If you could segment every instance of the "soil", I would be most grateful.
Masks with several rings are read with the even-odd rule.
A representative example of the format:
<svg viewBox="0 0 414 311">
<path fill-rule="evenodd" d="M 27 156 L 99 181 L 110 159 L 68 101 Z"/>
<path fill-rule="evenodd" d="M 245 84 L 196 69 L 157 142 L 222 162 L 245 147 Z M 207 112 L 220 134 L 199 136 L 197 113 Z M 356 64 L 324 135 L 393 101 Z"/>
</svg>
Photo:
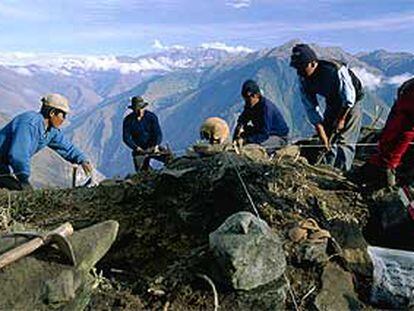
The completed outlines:
<svg viewBox="0 0 414 311">
<path fill-rule="evenodd" d="M 314 301 L 322 287 L 321 276 L 326 262 L 299 261 L 300 243 L 293 243 L 288 236 L 288 231 L 300 221 L 307 218 L 314 218 L 321 228 L 329 230 L 334 238 L 327 245 L 326 260 L 337 263 L 342 269 L 353 273 L 358 297 L 365 305 L 369 305 L 369 275 L 362 273 L 342 254 L 345 250 L 366 249 L 366 242 L 360 233 L 369 221 L 369 206 L 356 187 L 338 172 L 328 168 L 311 166 L 302 158 L 283 157 L 268 161 L 249 159 L 230 152 L 225 152 L 204 157 L 181 157 L 169 164 L 167 171 L 153 171 L 137 174 L 126 180 L 109 180 L 96 187 L 58 190 L 41 190 L 33 192 L 0 192 L 0 203 L 11 216 L 3 224 L 7 230 L 18 224 L 28 228 L 52 228 L 68 220 L 78 229 L 109 219 L 119 221 L 120 231 L 116 242 L 97 267 L 103 274 L 102 283 L 94 293 L 88 308 L 94 310 L 211 310 L 215 307 L 212 287 L 200 275 L 209 275 L 217 288 L 221 310 L 238 310 L 244 294 L 230 290 L 214 273 L 213 259 L 208 246 L 208 234 L 220 226 L 227 217 L 238 211 L 256 212 L 282 237 L 288 262 L 285 282 L 289 280 L 286 308 L 293 309 L 295 302 L 302 310 L 315 310 Z M 254 292 L 258 297 L 269 289 L 264 286 Z M 344 236 L 345 231 L 356 233 Z"/>
</svg>

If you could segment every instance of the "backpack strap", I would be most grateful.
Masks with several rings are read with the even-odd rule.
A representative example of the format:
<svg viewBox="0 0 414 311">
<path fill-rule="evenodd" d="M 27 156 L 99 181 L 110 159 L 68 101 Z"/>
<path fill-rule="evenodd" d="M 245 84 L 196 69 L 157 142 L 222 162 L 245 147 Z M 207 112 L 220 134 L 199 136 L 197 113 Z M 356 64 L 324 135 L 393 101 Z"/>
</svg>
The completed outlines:
<svg viewBox="0 0 414 311">
<path fill-rule="evenodd" d="M 352 80 L 352 82 L 356 92 L 356 102 L 360 101 L 364 97 L 364 93 L 363 86 L 360 80 L 353 71 L 349 68 L 345 62 L 335 59 L 330 59 L 328 60 L 319 60 L 319 62 L 330 64 L 334 66 L 338 70 L 345 66 L 347 69 Z"/>
</svg>

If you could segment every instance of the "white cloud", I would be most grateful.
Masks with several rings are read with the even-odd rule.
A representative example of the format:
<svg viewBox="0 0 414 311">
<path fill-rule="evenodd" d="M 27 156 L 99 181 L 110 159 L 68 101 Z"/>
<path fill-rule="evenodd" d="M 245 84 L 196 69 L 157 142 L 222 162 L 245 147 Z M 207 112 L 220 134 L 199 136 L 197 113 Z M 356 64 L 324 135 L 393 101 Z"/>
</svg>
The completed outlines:
<svg viewBox="0 0 414 311">
<path fill-rule="evenodd" d="M 11 68 L 12 70 L 21 75 L 28 76 L 32 76 L 33 74 L 28 68 L 22 67 L 14 67 L 16 68 Z"/>
<path fill-rule="evenodd" d="M 374 90 L 378 88 L 382 87 L 387 84 L 389 85 L 398 86 L 414 76 L 410 73 L 406 73 L 399 75 L 388 77 L 380 76 L 369 72 L 364 68 L 358 67 L 352 68 L 352 69 L 356 75 L 360 78 L 362 82 L 364 87 L 368 88 L 370 90 Z"/>
<path fill-rule="evenodd" d="M 381 86 L 383 82 L 383 78 L 382 77 L 369 72 L 364 68 L 360 67 L 355 67 L 351 69 L 360 79 L 364 87 L 368 88 L 369 90 L 373 90 Z"/>
<path fill-rule="evenodd" d="M 157 50 L 184 50 L 185 48 L 184 46 L 180 45 L 175 45 L 169 46 L 163 45 L 161 41 L 157 39 L 153 41 L 152 47 L 153 48 Z"/>
<path fill-rule="evenodd" d="M 226 0 L 226 3 L 224 3 L 228 6 L 230 6 L 237 9 L 249 7 L 252 3 L 252 0 Z"/>
<path fill-rule="evenodd" d="M 247 47 L 243 46 L 230 46 L 225 43 L 219 42 L 213 42 L 209 43 L 205 43 L 201 44 L 201 48 L 208 49 L 212 49 L 223 50 L 229 53 L 249 53 L 253 52 L 253 50 Z"/>
<path fill-rule="evenodd" d="M 391 77 L 387 79 L 386 83 L 394 85 L 400 85 L 409 79 L 413 77 L 413 74 L 409 73 L 405 73 L 403 74 Z"/>
</svg>

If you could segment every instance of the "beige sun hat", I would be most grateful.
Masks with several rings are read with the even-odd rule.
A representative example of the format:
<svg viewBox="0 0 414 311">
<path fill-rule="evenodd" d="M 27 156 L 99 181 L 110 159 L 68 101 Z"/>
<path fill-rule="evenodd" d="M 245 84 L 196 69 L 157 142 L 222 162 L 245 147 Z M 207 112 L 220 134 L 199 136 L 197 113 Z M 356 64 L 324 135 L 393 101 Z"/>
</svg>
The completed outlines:
<svg viewBox="0 0 414 311">
<path fill-rule="evenodd" d="M 50 94 L 48 94 L 41 99 L 41 101 L 43 105 L 58 109 L 66 113 L 70 112 L 69 102 L 67 98 L 60 94 L 54 93 Z"/>
</svg>

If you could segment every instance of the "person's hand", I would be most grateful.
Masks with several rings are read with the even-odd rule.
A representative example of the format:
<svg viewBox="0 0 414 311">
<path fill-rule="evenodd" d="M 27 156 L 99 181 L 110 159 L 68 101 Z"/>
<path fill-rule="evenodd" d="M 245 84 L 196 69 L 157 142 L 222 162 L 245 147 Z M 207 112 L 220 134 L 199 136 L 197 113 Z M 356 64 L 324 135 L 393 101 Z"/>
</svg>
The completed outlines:
<svg viewBox="0 0 414 311">
<path fill-rule="evenodd" d="M 236 145 L 240 148 L 244 145 L 245 141 L 243 138 L 240 137 L 235 140 Z"/>
<path fill-rule="evenodd" d="M 345 118 L 341 118 L 337 120 L 336 127 L 336 131 L 339 132 L 343 130 L 345 126 L 345 122 L 346 120 Z"/>
<path fill-rule="evenodd" d="M 233 141 L 235 142 L 242 137 L 242 133 L 244 132 L 244 128 L 241 126 L 237 126 L 239 127 L 236 127 L 233 137 Z"/>
<path fill-rule="evenodd" d="M 81 164 L 83 171 L 84 169 L 85 174 L 89 176 L 90 175 L 92 174 L 93 168 L 91 163 L 87 161 L 88 162 L 84 162 Z"/>
<path fill-rule="evenodd" d="M 144 149 L 140 148 L 142 147 L 137 147 L 135 151 L 136 154 L 139 155 L 143 155 L 145 153 Z"/>
</svg>

